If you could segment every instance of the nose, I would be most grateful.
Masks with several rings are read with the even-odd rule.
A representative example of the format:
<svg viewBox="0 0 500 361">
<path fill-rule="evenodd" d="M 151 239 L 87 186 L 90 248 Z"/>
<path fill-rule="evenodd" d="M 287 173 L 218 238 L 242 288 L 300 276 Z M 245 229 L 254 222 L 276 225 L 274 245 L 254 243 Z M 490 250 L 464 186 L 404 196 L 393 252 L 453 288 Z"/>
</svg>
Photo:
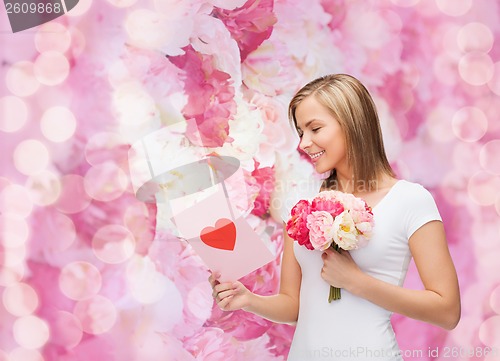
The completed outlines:
<svg viewBox="0 0 500 361">
<path fill-rule="evenodd" d="M 301 150 L 306 151 L 306 149 L 310 147 L 312 143 L 310 137 L 309 137 L 304 133 L 301 138 L 300 140 L 299 147 Z"/>
</svg>

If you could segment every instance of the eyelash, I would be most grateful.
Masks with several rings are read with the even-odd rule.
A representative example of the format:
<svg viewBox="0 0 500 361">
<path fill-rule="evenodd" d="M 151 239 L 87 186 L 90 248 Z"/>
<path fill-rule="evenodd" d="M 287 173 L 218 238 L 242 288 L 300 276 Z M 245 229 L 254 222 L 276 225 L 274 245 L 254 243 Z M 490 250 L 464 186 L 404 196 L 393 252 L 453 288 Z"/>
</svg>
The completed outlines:
<svg viewBox="0 0 500 361">
<path fill-rule="evenodd" d="M 315 133 L 322 128 L 317 127 L 319 128 L 314 128 L 311 130 Z M 299 132 L 298 134 L 299 138 L 302 138 L 303 134 L 304 133 Z"/>
</svg>

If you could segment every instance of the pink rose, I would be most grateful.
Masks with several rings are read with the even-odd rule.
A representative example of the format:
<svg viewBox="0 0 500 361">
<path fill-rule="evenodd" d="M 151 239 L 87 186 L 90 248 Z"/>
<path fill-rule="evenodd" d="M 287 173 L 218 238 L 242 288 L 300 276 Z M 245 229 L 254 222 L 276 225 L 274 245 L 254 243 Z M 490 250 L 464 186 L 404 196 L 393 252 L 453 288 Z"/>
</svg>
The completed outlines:
<svg viewBox="0 0 500 361">
<path fill-rule="evenodd" d="M 307 225 L 309 229 L 310 242 L 315 249 L 323 251 L 330 247 L 332 241 L 333 235 L 333 229 L 334 219 L 330 213 L 326 211 L 315 211 L 307 216 Z"/>
</svg>

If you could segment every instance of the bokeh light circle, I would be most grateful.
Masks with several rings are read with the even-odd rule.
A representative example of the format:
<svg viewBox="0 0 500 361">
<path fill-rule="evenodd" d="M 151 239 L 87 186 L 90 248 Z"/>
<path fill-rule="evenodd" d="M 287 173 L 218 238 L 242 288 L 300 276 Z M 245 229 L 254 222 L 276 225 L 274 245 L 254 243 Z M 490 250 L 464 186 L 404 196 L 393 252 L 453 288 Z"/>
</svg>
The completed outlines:
<svg viewBox="0 0 500 361">
<path fill-rule="evenodd" d="M 496 139 L 488 142 L 482 146 L 479 157 L 480 163 L 483 169 L 496 175 L 500 175 L 500 139 Z"/>
<path fill-rule="evenodd" d="M 48 86 L 52 86 L 60 84 L 65 81 L 69 74 L 70 68 L 68 60 L 62 53 L 55 51 L 47 51 L 40 54 L 35 61 L 34 66 L 34 73 L 38 81 L 43 84 Z"/>
<path fill-rule="evenodd" d="M 447 15 L 455 17 L 461 16 L 468 12 L 472 5 L 472 0 L 436 0 L 436 3 L 440 11 Z"/>
<path fill-rule="evenodd" d="M 0 214 L 0 233 L 2 236 L 2 243 L 4 247 L 8 248 L 12 248 L 19 247 L 25 244 L 28 239 L 30 234 L 30 230 L 28 224 L 25 219 L 10 215 L 4 213 L 4 215 Z"/>
<path fill-rule="evenodd" d="M 475 173 L 469 180 L 468 187 L 468 193 L 471 200 L 478 204 L 482 206 L 490 206 L 494 204 L 498 193 L 498 189 L 500 189 L 500 177 L 492 175 L 483 171 Z"/>
<path fill-rule="evenodd" d="M 34 349 L 28 349 L 20 347 L 13 349 L 9 354 L 9 358 L 8 361 L 44 361 L 44 359 L 42 355 L 38 350 Z"/>
<path fill-rule="evenodd" d="M 27 180 L 25 186 L 28 190 L 34 203 L 40 206 L 47 206 L 53 204 L 58 198 L 61 192 L 61 183 L 58 177 L 53 173 L 46 170 L 30 176 Z"/>
<path fill-rule="evenodd" d="M 12 268 L 21 266 L 25 263 L 26 253 L 27 250 L 25 245 L 19 245 L 21 246 L 6 248 L 4 249 L 3 254 L 2 265 L 7 268 Z"/>
<path fill-rule="evenodd" d="M 134 254 L 135 246 L 135 241 L 134 237 L 129 230 L 122 226 L 118 225 L 107 225 L 100 228 L 95 234 L 92 240 L 92 247 L 95 254 L 100 260 L 106 263 L 113 264 L 121 263 L 130 258 Z"/>
<path fill-rule="evenodd" d="M 56 203 L 56 208 L 62 212 L 70 214 L 79 212 L 87 208 L 91 201 L 90 196 L 86 193 L 84 185 L 84 179 L 80 175 L 72 174 L 62 176 L 61 181 L 62 188 L 60 196 Z"/>
<path fill-rule="evenodd" d="M 87 333 L 96 335 L 104 333 L 110 330 L 114 325 L 117 319 L 117 310 L 111 301 L 107 298 L 101 295 L 97 295 L 89 299 L 83 301 L 79 301 L 75 306 L 73 313 L 81 323 L 83 331 Z"/>
<path fill-rule="evenodd" d="M 0 114 L 2 115 L 0 118 L 0 131 L 9 133 L 18 131 L 25 125 L 28 118 L 28 108 L 26 104 L 22 99 L 15 96 L 7 96 L 0 98 Z"/>
<path fill-rule="evenodd" d="M 475 142 L 481 139 L 486 134 L 488 127 L 488 119 L 481 109 L 474 107 L 463 107 L 454 114 L 452 120 L 452 124 L 453 134 L 459 139 L 466 142 Z"/>
<path fill-rule="evenodd" d="M 38 317 L 31 315 L 28 316 L 20 317 L 13 323 L 13 334 L 14 338 L 19 345 L 27 349 L 38 349 L 45 345 L 49 338 L 50 334 L 47 322 Z"/>
<path fill-rule="evenodd" d="M 48 139 L 54 142 L 64 142 L 73 136 L 75 132 L 77 123 L 75 116 L 68 107 L 60 106 L 56 106 L 46 110 L 42 116 L 40 125 L 43 135 Z"/>
<path fill-rule="evenodd" d="M 491 58 L 488 54 L 480 52 L 470 52 L 461 57 L 459 61 L 459 73 L 462 79 L 467 83 L 471 85 L 478 86 L 487 84 L 492 79 L 494 72 L 494 64 Z"/>
<path fill-rule="evenodd" d="M 500 315 L 497 315 L 490 317 L 484 321 L 481 325 L 479 329 L 479 338 L 484 345 L 491 347 L 500 348 Z"/>
<path fill-rule="evenodd" d="M 36 78 L 34 74 L 34 67 L 33 63 L 26 61 L 21 61 L 13 65 L 7 70 L 6 79 L 6 83 L 7 87 L 11 93 L 18 96 L 23 97 L 29 96 L 33 94 L 38 90 L 40 86 L 40 82 Z"/>
<path fill-rule="evenodd" d="M 67 297 L 74 300 L 85 300 L 97 294 L 101 288 L 102 282 L 102 277 L 99 270 L 95 266 L 90 263 L 82 261 L 76 261 L 66 265 L 61 271 L 59 278 L 59 287 L 62 293 Z"/>
<path fill-rule="evenodd" d="M 2 298 L 3 304 L 6 310 L 11 314 L 15 316 L 27 316 L 33 313 L 37 308 L 39 304 L 38 296 L 36 292 L 32 287 L 25 283 L 17 283 L 6 288 L 3 293 Z"/>
<path fill-rule="evenodd" d="M 48 51 L 55 51 L 63 53 L 68 49 L 71 44 L 71 35 L 65 26 L 59 23 L 51 21 L 40 26 L 35 36 L 34 42 L 36 48 L 40 53 Z"/>
<path fill-rule="evenodd" d="M 85 191 L 94 199 L 101 201 L 111 201 L 121 196 L 127 188 L 128 182 L 128 178 L 124 171 L 114 163 L 110 161 L 96 165 L 90 168 L 85 175 L 84 180 Z"/>
<path fill-rule="evenodd" d="M 49 151 L 45 145 L 38 140 L 32 139 L 21 141 L 15 148 L 13 156 L 16 169 L 21 173 L 29 176 L 43 171 L 49 163 L 50 159 Z"/>
<path fill-rule="evenodd" d="M 473 51 L 488 53 L 491 49 L 493 45 L 494 41 L 494 37 L 491 29 L 482 23 L 476 22 L 472 22 L 462 27 L 458 33 L 457 38 L 457 43 L 460 49 L 465 53 Z"/>
<path fill-rule="evenodd" d="M 80 321 L 74 314 L 64 311 L 57 311 L 54 319 L 51 323 L 51 342 L 57 345 L 65 347 L 66 349 L 70 349 L 78 345 L 82 339 L 83 333 L 82 326 Z"/>
<path fill-rule="evenodd" d="M 0 208 L 2 213 L 11 216 L 16 217 L 25 218 L 29 217 L 33 209 L 33 203 L 29 193 L 25 187 L 15 184 L 11 184 L 6 186 L 0 194 Z"/>
</svg>

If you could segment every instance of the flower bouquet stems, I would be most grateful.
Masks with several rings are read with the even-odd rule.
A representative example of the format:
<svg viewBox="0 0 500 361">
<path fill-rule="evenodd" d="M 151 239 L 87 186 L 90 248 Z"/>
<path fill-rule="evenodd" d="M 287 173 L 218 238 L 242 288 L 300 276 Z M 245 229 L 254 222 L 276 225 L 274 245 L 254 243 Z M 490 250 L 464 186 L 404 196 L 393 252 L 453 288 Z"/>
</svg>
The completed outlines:
<svg viewBox="0 0 500 361">
<path fill-rule="evenodd" d="M 330 304 L 332 300 L 337 300 L 341 299 L 341 289 L 333 286 L 330 286 L 330 288 L 328 301 Z M 332 243 L 331 248 L 340 253 L 340 248 L 336 243 Z"/>
</svg>

